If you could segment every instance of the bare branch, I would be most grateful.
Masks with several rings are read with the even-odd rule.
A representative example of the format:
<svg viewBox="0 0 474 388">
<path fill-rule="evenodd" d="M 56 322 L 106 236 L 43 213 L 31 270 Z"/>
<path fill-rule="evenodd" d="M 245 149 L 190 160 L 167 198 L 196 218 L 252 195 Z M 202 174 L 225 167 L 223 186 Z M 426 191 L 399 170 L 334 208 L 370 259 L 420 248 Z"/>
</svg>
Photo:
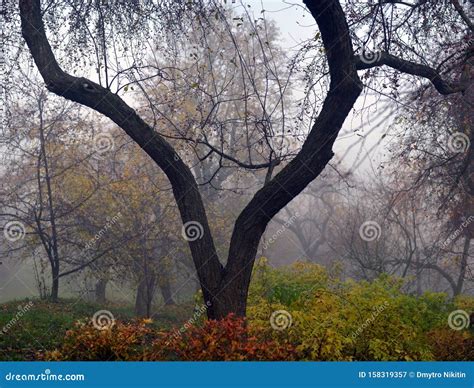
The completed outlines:
<svg viewBox="0 0 474 388">
<path fill-rule="evenodd" d="M 467 86 L 466 84 L 460 83 L 451 83 L 443 79 L 438 71 L 428 66 L 419 64 L 409 61 L 400 58 L 385 52 L 378 52 L 371 54 L 371 58 L 364 58 L 364 53 L 356 57 L 355 58 L 357 70 L 364 70 L 385 65 L 404 73 L 418 76 L 429 79 L 440 94 L 446 95 L 465 91 Z"/>
</svg>

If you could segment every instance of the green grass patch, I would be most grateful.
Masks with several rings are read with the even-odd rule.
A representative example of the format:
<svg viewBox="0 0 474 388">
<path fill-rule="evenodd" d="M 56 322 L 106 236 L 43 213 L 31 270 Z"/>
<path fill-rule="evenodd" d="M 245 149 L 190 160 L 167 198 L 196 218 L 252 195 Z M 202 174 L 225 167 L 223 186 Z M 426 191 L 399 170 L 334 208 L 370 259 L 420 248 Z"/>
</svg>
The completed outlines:
<svg viewBox="0 0 474 388">
<path fill-rule="evenodd" d="M 105 309 L 111 311 L 115 318 L 124 321 L 131 321 L 134 317 L 133 306 L 108 304 L 104 306 L 93 303 L 74 300 L 61 300 L 57 303 L 35 299 L 27 299 L 0 304 L 0 361 L 35 360 L 38 354 L 58 348 L 61 344 L 67 330 L 72 328 L 77 320 L 89 321 L 96 311 Z M 153 326 L 165 329 L 179 325 L 192 315 L 192 304 L 164 307 L 153 316 Z"/>
</svg>

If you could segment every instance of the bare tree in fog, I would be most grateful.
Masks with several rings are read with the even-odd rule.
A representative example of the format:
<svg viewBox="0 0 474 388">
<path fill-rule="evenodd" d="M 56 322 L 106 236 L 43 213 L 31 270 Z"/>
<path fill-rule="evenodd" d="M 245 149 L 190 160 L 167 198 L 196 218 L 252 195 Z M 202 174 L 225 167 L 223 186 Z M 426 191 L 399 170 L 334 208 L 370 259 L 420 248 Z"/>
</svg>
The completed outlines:
<svg viewBox="0 0 474 388">
<path fill-rule="evenodd" d="M 107 48 L 120 44 L 113 36 L 122 36 L 133 42 L 127 50 L 142 50 L 140 38 L 152 31 L 154 20 L 160 26 L 169 26 L 188 19 L 225 18 L 226 14 L 218 4 L 196 2 L 178 3 L 157 7 L 150 3 L 132 5 L 128 2 L 114 2 L 112 9 L 107 2 L 76 9 L 76 4 L 51 4 L 42 10 L 40 0 L 20 0 L 22 34 L 48 88 L 51 92 L 91 108 L 109 118 L 122 128 L 155 162 L 168 178 L 184 225 L 198 227 L 200 238 L 188 241 L 205 300 L 212 305 L 207 311 L 210 318 L 222 318 L 231 312 L 245 316 L 247 295 L 253 266 L 260 239 L 271 219 L 320 175 L 333 156 L 332 147 L 346 118 L 351 111 L 363 88 L 357 71 L 373 69 L 366 74 L 369 79 L 381 68 L 397 70 L 392 77 L 396 89 L 398 75 L 403 74 L 428 79 L 442 95 L 464 92 L 466 85 L 462 80 L 453 82 L 448 75 L 438 70 L 439 58 L 431 55 L 440 45 L 433 41 L 423 23 L 429 18 L 430 26 L 441 31 L 451 25 L 460 30 L 468 28 L 461 14 L 450 4 L 433 5 L 429 2 L 413 5 L 403 3 L 401 12 L 393 12 L 391 19 L 385 16 L 388 7 L 393 10 L 398 4 L 346 3 L 346 12 L 338 0 L 304 2 L 317 23 L 319 31 L 307 48 L 320 48 L 320 55 L 313 55 L 314 51 L 306 51 L 315 58 L 306 74 L 311 86 L 306 91 L 309 97 L 322 89 L 327 91 L 326 98 L 307 110 L 310 117 L 310 130 L 299 152 L 275 174 L 265 180 L 266 184 L 256 192 L 237 218 L 231 237 L 225 266 L 220 262 L 202 198 L 194 173 L 165 137 L 147 123 L 116 93 L 110 90 L 120 71 L 111 66 Z M 84 8 L 88 13 L 87 19 L 98 20 L 100 50 L 90 53 L 83 44 L 70 46 L 84 49 L 71 52 L 80 60 L 97 61 L 96 66 L 101 76 L 98 83 L 83 77 L 76 77 L 64 71 L 55 56 L 45 32 L 45 23 L 49 30 L 57 31 L 62 19 L 72 20 L 71 27 L 77 37 L 84 23 Z M 466 48 L 460 47 L 456 58 L 443 56 L 442 62 L 451 62 L 462 66 L 466 61 Z M 268 122 L 249 122 L 249 126 L 267 131 Z M 369 41 L 378 52 L 372 57 L 366 55 Z M 353 43 L 361 48 L 361 55 L 354 55 Z M 448 36 L 457 41 L 460 35 L 451 30 Z M 205 25 L 210 36 L 214 33 L 209 24 Z M 179 29 L 173 29 L 171 36 L 178 36 Z M 262 47 L 256 49 L 265 50 L 265 40 Z M 263 168 L 272 167 L 265 162 Z M 242 60 L 237 54 L 236 61 Z M 252 21 L 251 17 L 243 20 Z"/>
</svg>

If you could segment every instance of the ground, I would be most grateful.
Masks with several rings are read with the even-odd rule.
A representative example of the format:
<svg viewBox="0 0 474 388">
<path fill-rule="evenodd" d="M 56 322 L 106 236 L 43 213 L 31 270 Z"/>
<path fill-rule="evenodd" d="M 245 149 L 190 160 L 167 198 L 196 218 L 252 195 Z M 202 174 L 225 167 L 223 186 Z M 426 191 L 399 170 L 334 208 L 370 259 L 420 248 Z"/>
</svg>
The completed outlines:
<svg viewBox="0 0 474 388">
<path fill-rule="evenodd" d="M 61 300 L 57 303 L 51 303 L 46 300 L 24 300 L 14 301 L 0 305 L 0 353 L 0 361 L 29 360 L 34 360 L 38 354 L 53 350 L 61 345 L 66 331 L 73 328 L 74 322 L 81 320 L 90 320 L 95 312 L 104 309 L 112 311 L 116 319 L 127 322 L 132 319 L 134 315 L 133 306 L 125 306 L 110 304 L 105 306 L 74 300 Z M 193 304 L 187 304 L 178 306 L 164 306 L 154 317 L 152 325 L 158 329 L 168 329 L 174 326 L 178 326 L 192 314 Z M 13 323 L 22 306 L 27 306 L 30 301 L 34 304 L 25 313 Z M 13 322 L 5 332 L 1 331 L 9 322 Z"/>
</svg>

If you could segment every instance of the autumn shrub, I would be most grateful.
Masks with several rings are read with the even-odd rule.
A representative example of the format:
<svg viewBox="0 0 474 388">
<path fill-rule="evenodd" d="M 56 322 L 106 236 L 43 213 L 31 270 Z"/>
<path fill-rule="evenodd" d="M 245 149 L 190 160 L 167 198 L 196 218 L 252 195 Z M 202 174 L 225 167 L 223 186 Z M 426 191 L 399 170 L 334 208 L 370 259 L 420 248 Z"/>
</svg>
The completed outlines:
<svg viewBox="0 0 474 388">
<path fill-rule="evenodd" d="M 231 314 L 223 320 L 207 320 L 202 326 L 192 325 L 181 332 L 172 331 L 155 342 L 152 352 L 147 355 L 147 359 L 154 360 L 212 361 L 277 360 L 294 360 L 298 358 L 294 347 L 287 340 L 280 341 L 263 338 L 257 333 L 251 333 L 248 328 L 245 319 L 236 317 Z"/>
<path fill-rule="evenodd" d="M 428 341 L 427 333 L 434 328 L 446 326 L 448 313 L 456 308 L 443 293 L 427 293 L 420 297 L 408 295 L 402 291 L 404 281 L 387 276 L 383 276 L 371 282 L 342 282 L 334 277 L 330 277 L 320 265 L 306 263 L 296 263 L 286 268 L 272 269 L 266 263 L 264 259 L 257 263 L 252 281 L 250 303 L 248 310 L 250 326 L 253 331 L 270 340 L 287 341 L 293 344 L 302 359 L 315 360 L 431 360 L 438 356 L 432 350 L 432 342 Z M 270 317 L 278 311 L 288 311 L 291 320 L 284 329 L 272 323 Z M 471 302 L 464 301 L 464 306 Z"/>
<path fill-rule="evenodd" d="M 474 297 L 469 295 L 459 295 L 454 299 L 454 304 L 457 309 L 461 309 L 467 312 L 471 312 L 471 314 L 474 313 Z"/>
<path fill-rule="evenodd" d="M 175 330 L 159 331 L 150 327 L 147 320 L 126 323 L 118 322 L 112 327 L 104 330 L 99 330 L 91 324 L 78 322 L 75 327 L 67 332 L 63 343 L 58 349 L 48 352 L 40 357 L 45 360 L 92 361 L 115 361 L 120 360 L 127 361 L 147 361 L 180 360 L 186 361 L 249 360 L 298 360 L 296 349 L 286 341 L 271 340 L 251 334 L 246 323 L 245 319 L 230 315 L 224 319 L 218 321 L 212 320 L 206 321 L 201 325 L 197 324 L 187 325 L 184 331 Z"/>
<path fill-rule="evenodd" d="M 258 260 L 252 278 L 246 320 L 232 315 L 218 321 L 205 319 L 205 314 L 199 314 L 179 328 L 163 331 L 158 330 L 146 320 L 125 323 L 117 321 L 113 328 L 98 330 L 92 324 L 79 322 L 67 333 L 63 343 L 57 350 L 45 354 L 45 360 L 179 360 L 192 361 L 269 360 L 388 360 L 474 360 L 474 335 L 469 329 L 456 331 L 448 327 L 448 316 L 454 310 L 461 309 L 470 314 L 474 307 L 474 297 L 461 296 L 452 301 L 443 293 L 426 293 L 420 297 L 405 293 L 403 280 L 384 275 L 370 282 L 340 281 L 336 271 L 329 272 L 319 265 L 299 262 L 283 268 L 271 268 L 265 260 Z M 196 300 L 198 306 L 203 303 Z"/>
<path fill-rule="evenodd" d="M 468 330 L 456 331 L 449 328 L 438 328 L 440 329 L 435 329 L 429 332 L 427 336 L 434 356 L 436 360 L 445 361 L 474 361 L 474 337 Z"/>
<path fill-rule="evenodd" d="M 290 305 L 298 300 L 306 293 L 317 288 L 327 288 L 329 281 L 329 277 L 325 269 L 321 265 L 297 262 L 290 266 L 281 267 L 277 270 L 275 269 L 271 270 L 266 259 L 262 258 L 255 264 L 254 277 L 250 291 L 249 303 L 252 304 L 253 298 L 258 298 L 262 297 L 272 303 L 277 303 L 285 305 Z"/>
<path fill-rule="evenodd" d="M 149 347 L 157 334 L 147 325 L 147 319 L 134 322 L 126 323 L 120 322 L 116 322 L 114 326 L 101 330 L 98 329 L 89 322 L 77 322 L 73 328 L 67 331 L 63 342 L 60 348 L 46 353 L 42 356 L 45 360 L 56 361 L 54 360 L 83 361 L 99 361 L 142 360 L 144 357 L 144 348 Z"/>
</svg>

